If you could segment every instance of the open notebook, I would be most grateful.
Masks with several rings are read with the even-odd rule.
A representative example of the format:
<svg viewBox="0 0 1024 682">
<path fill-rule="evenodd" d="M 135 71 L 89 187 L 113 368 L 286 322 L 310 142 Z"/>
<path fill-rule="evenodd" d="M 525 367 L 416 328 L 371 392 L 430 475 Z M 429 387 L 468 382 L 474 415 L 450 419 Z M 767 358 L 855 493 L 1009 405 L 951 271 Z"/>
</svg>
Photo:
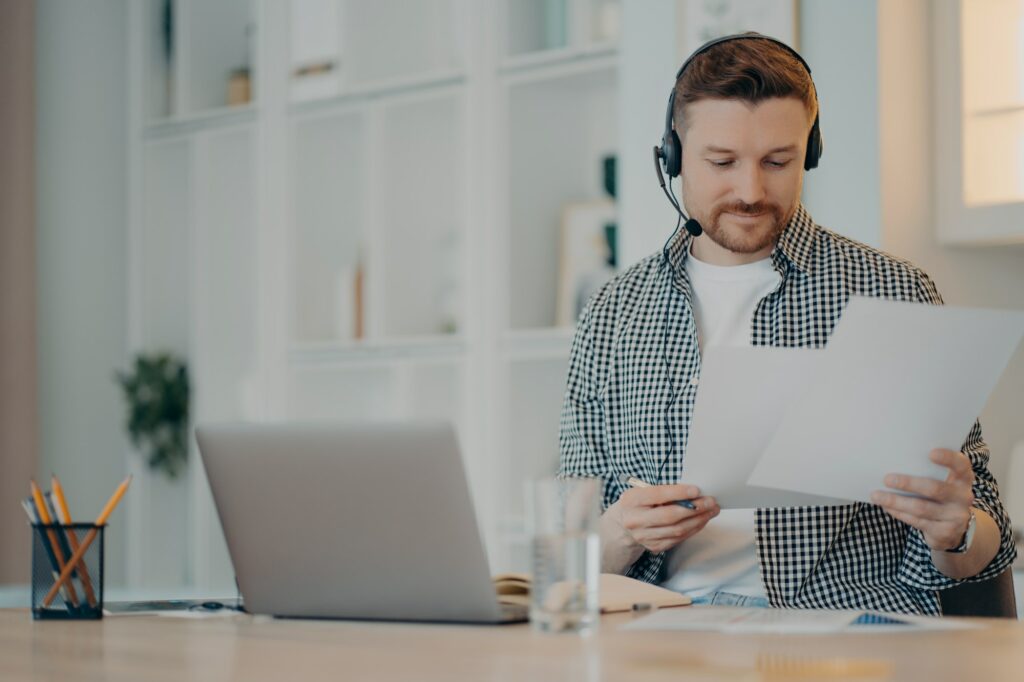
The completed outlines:
<svg viewBox="0 0 1024 682">
<path fill-rule="evenodd" d="M 673 591 L 617 574 L 604 573 L 600 575 L 599 592 L 600 609 L 602 613 L 629 611 L 636 605 L 646 605 L 659 608 L 691 605 L 691 598 Z M 504 604 L 529 606 L 531 579 L 527 573 L 502 573 L 493 578 L 499 602 Z"/>
</svg>

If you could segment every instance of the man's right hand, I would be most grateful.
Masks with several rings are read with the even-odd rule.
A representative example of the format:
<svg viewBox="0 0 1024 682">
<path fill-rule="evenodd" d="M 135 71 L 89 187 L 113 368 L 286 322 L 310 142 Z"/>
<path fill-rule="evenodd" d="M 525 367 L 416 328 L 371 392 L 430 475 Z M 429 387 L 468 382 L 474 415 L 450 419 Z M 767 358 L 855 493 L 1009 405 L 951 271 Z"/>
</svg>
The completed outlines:
<svg viewBox="0 0 1024 682">
<path fill-rule="evenodd" d="M 667 551 L 698 532 L 713 518 L 719 514 L 720 509 L 713 497 L 702 497 L 698 488 L 685 484 L 632 488 L 624 491 L 618 500 L 606 510 L 601 519 L 602 559 L 602 570 L 606 572 L 624 573 L 639 557 L 645 549 L 657 553 Z M 690 499 L 697 509 L 691 510 L 674 503 L 683 499 Z"/>
</svg>

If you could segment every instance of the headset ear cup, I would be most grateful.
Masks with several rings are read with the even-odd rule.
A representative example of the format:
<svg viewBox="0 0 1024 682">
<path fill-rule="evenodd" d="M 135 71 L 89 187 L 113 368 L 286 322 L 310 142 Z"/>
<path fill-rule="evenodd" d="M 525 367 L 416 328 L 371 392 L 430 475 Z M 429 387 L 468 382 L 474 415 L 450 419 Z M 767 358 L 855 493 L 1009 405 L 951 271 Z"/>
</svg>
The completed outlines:
<svg viewBox="0 0 1024 682">
<path fill-rule="evenodd" d="M 667 175 L 671 178 L 678 177 L 681 172 L 681 145 L 677 132 L 673 129 L 667 132 L 666 138 L 663 143 L 663 147 L 665 151 L 665 165 Z"/>
<path fill-rule="evenodd" d="M 821 156 L 823 152 L 823 142 L 817 117 L 809 134 L 804 166 L 805 170 L 810 170 L 817 167 Z"/>
</svg>

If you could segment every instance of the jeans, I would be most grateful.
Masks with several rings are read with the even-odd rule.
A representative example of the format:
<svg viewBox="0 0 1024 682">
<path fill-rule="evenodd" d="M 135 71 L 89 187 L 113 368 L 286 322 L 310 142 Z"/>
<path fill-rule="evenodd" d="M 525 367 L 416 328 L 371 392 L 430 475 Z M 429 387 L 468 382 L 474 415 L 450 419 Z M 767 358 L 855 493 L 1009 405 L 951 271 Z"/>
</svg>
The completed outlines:
<svg viewBox="0 0 1024 682">
<path fill-rule="evenodd" d="M 723 591 L 715 591 L 693 599 L 693 604 L 731 606 L 735 606 L 755 608 L 769 608 L 770 606 L 768 599 L 764 597 L 745 596 Z"/>
</svg>

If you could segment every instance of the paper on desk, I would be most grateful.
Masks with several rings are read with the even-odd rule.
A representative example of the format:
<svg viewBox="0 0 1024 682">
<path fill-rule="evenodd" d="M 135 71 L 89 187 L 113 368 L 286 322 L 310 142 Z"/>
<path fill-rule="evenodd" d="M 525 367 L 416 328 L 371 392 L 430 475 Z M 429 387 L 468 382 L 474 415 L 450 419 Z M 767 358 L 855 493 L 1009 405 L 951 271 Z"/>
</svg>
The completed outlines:
<svg viewBox="0 0 1024 682">
<path fill-rule="evenodd" d="M 704 495 L 713 496 L 722 508 L 743 508 L 846 504 L 845 500 L 748 485 L 747 480 L 776 430 L 789 404 L 803 390 L 803 384 L 814 374 L 816 366 L 824 360 L 825 350 L 761 347 L 711 347 L 703 353 L 699 388 L 691 421 L 681 480 L 699 487 Z"/>
<path fill-rule="evenodd" d="M 941 447 L 958 451 L 1024 333 L 1024 313 L 927 305 L 853 297 L 826 348 L 824 358 L 811 380 L 801 387 L 749 479 L 749 484 L 869 502 L 871 492 L 882 488 L 885 473 L 893 472 L 944 479 L 949 471 L 929 461 L 929 450 Z"/>
<path fill-rule="evenodd" d="M 978 628 L 983 625 L 967 619 L 897 614 L 880 614 L 862 611 L 758 608 L 717 606 L 694 606 L 684 609 L 660 610 L 648 616 L 628 622 L 620 629 L 636 631 L 709 631 L 733 634 L 805 634 L 903 632 L 919 632 L 923 630 L 950 630 Z M 865 624 L 859 621 L 864 615 L 875 615 L 884 619 L 882 624 Z"/>
</svg>

